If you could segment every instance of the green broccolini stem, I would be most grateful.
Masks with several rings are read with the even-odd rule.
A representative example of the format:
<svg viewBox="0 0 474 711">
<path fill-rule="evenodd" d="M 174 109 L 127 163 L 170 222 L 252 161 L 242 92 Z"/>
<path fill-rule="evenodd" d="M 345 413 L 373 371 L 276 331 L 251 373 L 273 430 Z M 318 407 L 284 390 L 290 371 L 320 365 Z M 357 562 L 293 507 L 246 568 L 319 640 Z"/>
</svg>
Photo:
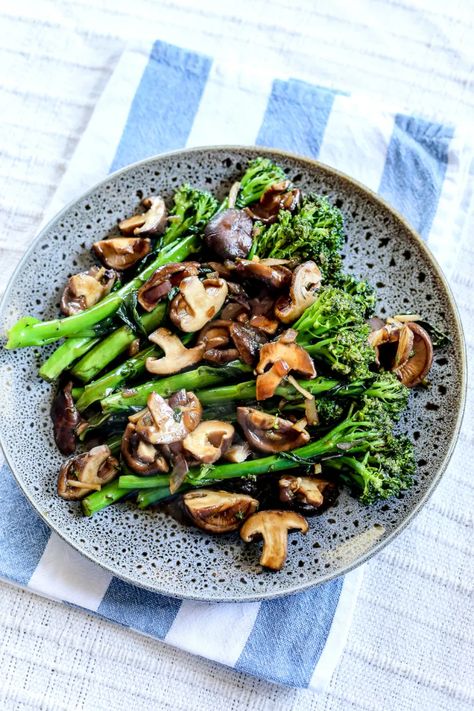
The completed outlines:
<svg viewBox="0 0 474 711">
<path fill-rule="evenodd" d="M 125 475 L 119 477 L 119 486 L 123 489 L 149 489 L 163 487 L 169 487 L 169 482 L 170 478 L 169 475 L 143 476 Z"/>
<path fill-rule="evenodd" d="M 122 499 L 131 493 L 128 489 L 124 490 L 119 487 L 119 480 L 117 479 L 102 487 L 102 489 L 86 496 L 82 501 L 82 509 L 85 516 L 91 516 L 98 512 Z"/>
<path fill-rule="evenodd" d="M 105 398 L 101 402 L 102 410 L 107 413 L 118 411 L 139 409 L 145 406 L 150 392 L 155 392 L 163 397 L 167 397 L 178 390 L 184 388 L 188 390 L 196 390 L 200 387 L 204 387 L 225 382 L 231 379 L 239 379 L 242 375 L 253 372 L 251 367 L 238 361 L 234 361 L 222 367 L 201 366 L 194 370 L 147 382 L 132 389 L 123 390 Z"/>
<path fill-rule="evenodd" d="M 160 352 L 158 348 L 151 346 L 146 348 L 133 357 L 120 364 L 97 380 L 90 383 L 84 387 L 76 403 L 77 409 L 82 412 L 95 402 L 100 400 L 113 393 L 116 389 L 124 384 L 128 378 L 132 378 L 136 377 L 144 372 L 147 358 L 152 357 L 158 357 Z"/>
<path fill-rule="evenodd" d="M 173 261 L 182 261 L 191 254 L 199 250 L 200 238 L 194 235 L 190 235 L 163 248 L 152 262 L 136 277 L 116 291 L 111 293 L 95 305 L 84 311 L 69 317 L 43 322 L 32 322 L 31 317 L 26 317 L 17 322 L 9 331 L 9 337 L 6 347 L 11 349 L 29 346 L 41 346 L 64 337 L 72 337 L 77 335 L 95 337 L 94 326 L 116 312 L 125 297 L 130 293 L 136 290 L 151 276 L 157 268 Z"/>
<path fill-rule="evenodd" d="M 124 325 L 109 335 L 85 355 L 74 367 L 71 372 L 78 379 L 85 383 L 89 382 L 102 370 L 111 362 L 128 348 L 138 335 L 127 326 Z M 150 312 L 140 317 L 140 321 L 144 330 L 148 333 L 154 330 L 164 319 L 166 312 L 166 303 L 160 303 Z"/>
<path fill-rule="evenodd" d="M 65 369 L 66 369 L 75 361 L 93 348 L 101 340 L 98 338 L 78 337 L 76 338 L 68 338 L 59 346 L 43 364 L 39 371 L 39 375 L 46 381 L 51 382 L 57 379 Z"/>
<path fill-rule="evenodd" d="M 160 502 L 189 490 L 191 487 L 188 485 L 183 485 L 171 496 L 168 486 L 151 489 L 144 489 L 138 492 L 137 499 L 138 509 L 144 509 L 152 505 Z"/>
</svg>

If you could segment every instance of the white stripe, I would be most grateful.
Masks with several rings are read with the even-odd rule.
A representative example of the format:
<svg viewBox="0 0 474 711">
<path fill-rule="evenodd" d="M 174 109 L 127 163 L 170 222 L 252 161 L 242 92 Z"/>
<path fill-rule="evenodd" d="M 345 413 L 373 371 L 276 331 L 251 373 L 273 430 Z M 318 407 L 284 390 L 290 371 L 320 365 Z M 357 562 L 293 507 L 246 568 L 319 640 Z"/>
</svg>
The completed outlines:
<svg viewBox="0 0 474 711">
<path fill-rule="evenodd" d="M 39 562 L 28 584 L 28 588 L 48 597 L 69 602 L 93 611 L 97 610 L 105 594 L 112 579 L 110 574 L 78 553 L 53 532 L 50 537 Z"/>
<path fill-rule="evenodd" d="M 455 133 L 449 144 L 448 161 L 445 175 L 437 209 L 428 238 L 428 243 L 446 274 L 449 274 L 455 264 L 459 246 L 462 240 L 463 229 L 467 214 L 465 209 L 462 209 L 461 202 L 464 197 L 469 176 L 469 170 L 472 159 L 472 150 Z"/>
<path fill-rule="evenodd" d="M 319 160 L 355 178 L 373 190 L 378 190 L 385 163 L 388 145 L 392 134 L 394 117 L 392 113 L 371 110 L 370 105 L 359 98 L 336 96 L 333 105 L 325 130 L 319 156 Z"/>
<path fill-rule="evenodd" d="M 353 618 L 354 611 L 362 581 L 363 573 L 363 565 L 345 576 L 342 588 L 337 606 L 326 642 L 309 684 L 309 688 L 320 692 L 326 689 L 340 660 L 346 644 L 350 628 L 350 622 Z"/>
<path fill-rule="evenodd" d="M 117 67 L 100 98 L 91 119 L 69 164 L 68 169 L 47 210 L 43 224 L 47 221 L 67 203 L 84 192 L 107 175 L 119 144 L 137 88 L 149 59 L 149 52 L 136 50 L 124 53 L 118 63 Z"/>
<path fill-rule="evenodd" d="M 231 666 L 236 664 L 251 632 L 261 603 L 246 603 L 214 604 L 189 601 L 183 601 L 178 613 L 165 639 L 166 642 L 185 650 Z"/>
<path fill-rule="evenodd" d="M 187 143 L 187 147 L 212 144 L 254 144 L 262 123 L 272 85 L 271 76 L 247 75 L 229 66 L 224 71 L 213 63 Z"/>
</svg>

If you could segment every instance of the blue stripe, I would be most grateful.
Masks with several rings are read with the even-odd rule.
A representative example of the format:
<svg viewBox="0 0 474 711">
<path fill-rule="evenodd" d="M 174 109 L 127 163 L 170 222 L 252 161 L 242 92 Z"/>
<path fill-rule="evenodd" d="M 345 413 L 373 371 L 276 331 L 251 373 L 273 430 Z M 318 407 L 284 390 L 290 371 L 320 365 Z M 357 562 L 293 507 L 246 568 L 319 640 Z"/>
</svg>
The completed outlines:
<svg viewBox="0 0 474 711">
<path fill-rule="evenodd" d="M 211 67 L 211 59 L 158 41 L 154 43 L 149 60 L 132 103 L 124 130 L 111 167 L 112 171 L 136 161 L 158 153 L 183 147 L 189 135 Z"/>
<path fill-rule="evenodd" d="M 36 514 L 18 487 L 8 467 L 4 465 L 0 471 L 0 576 L 25 586 L 29 581 L 39 562 L 50 536 L 50 530 Z"/>
<path fill-rule="evenodd" d="M 261 605 L 252 631 L 236 665 L 236 669 L 295 687 L 308 686 L 317 663 L 326 643 L 344 580 L 340 578 L 333 581 L 296 595 L 271 601 L 265 601 Z"/>
<path fill-rule="evenodd" d="M 298 80 L 291 79 L 287 81 L 275 80 L 272 86 L 272 90 L 257 140 L 257 144 L 270 147 L 274 147 L 313 157 L 318 156 L 327 122 L 334 102 L 334 98 L 338 92 L 323 88 Z"/>
<path fill-rule="evenodd" d="M 437 207 L 447 167 L 449 146 L 453 133 L 453 127 L 409 116 L 398 114 L 395 118 L 394 128 L 388 149 L 385 166 L 380 185 L 379 193 L 396 207 L 420 234 L 427 239 Z"/>
<path fill-rule="evenodd" d="M 118 579 L 113 578 L 103 599 L 98 609 L 98 613 L 113 621 L 160 639 L 164 638 L 172 624 L 181 605 L 181 601 L 142 589 L 124 582 Z"/>
</svg>

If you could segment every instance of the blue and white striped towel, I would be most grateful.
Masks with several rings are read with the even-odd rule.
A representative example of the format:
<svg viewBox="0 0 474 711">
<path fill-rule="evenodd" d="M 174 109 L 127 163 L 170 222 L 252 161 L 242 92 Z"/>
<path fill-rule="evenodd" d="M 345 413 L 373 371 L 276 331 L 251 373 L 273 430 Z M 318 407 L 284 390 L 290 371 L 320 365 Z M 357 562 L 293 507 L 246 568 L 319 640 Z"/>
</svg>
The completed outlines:
<svg viewBox="0 0 474 711">
<path fill-rule="evenodd" d="M 111 171 L 150 155 L 187 146 L 211 144 L 256 144 L 275 147 L 314 157 L 352 175 L 385 197 L 409 219 L 430 245 L 446 271 L 450 270 L 462 228 L 461 201 L 470 158 L 455 127 L 384 109 L 366 97 L 354 97 L 291 78 L 276 78 L 252 68 L 222 66 L 204 56 L 156 41 L 150 51 L 142 49 L 125 52 L 101 98 L 56 195 L 48 216 Z M 321 689 L 327 684 L 344 648 L 363 569 L 304 593 L 264 603 L 210 604 L 171 599 L 130 586 L 106 573 L 68 547 L 39 520 L 16 486 L 9 470 L 4 465 L 0 474 L 0 577 L 47 596 L 74 604 L 176 646 L 258 676 L 288 685 Z"/>
</svg>

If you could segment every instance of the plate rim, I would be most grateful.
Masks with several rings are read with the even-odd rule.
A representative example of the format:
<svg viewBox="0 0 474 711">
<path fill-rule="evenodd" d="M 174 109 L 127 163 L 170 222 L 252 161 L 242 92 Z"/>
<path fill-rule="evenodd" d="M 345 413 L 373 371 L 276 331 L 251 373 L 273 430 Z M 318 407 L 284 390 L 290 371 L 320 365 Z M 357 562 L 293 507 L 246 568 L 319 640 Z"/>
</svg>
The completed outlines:
<svg viewBox="0 0 474 711">
<path fill-rule="evenodd" d="M 91 553 L 81 550 L 74 541 L 49 519 L 48 515 L 40 510 L 13 464 L 8 450 L 7 439 L 0 427 L 0 446 L 16 482 L 28 502 L 48 527 L 77 552 L 112 575 L 132 585 L 177 599 L 219 603 L 240 602 L 253 602 L 280 598 L 299 593 L 346 575 L 360 566 L 376 555 L 402 533 L 431 498 L 447 468 L 457 443 L 465 412 L 467 384 L 467 364 L 465 336 L 462 322 L 454 295 L 439 263 L 420 235 L 392 205 L 367 186 L 343 172 L 319 160 L 276 148 L 251 145 L 229 144 L 217 144 L 178 149 L 157 154 L 127 165 L 109 174 L 82 193 L 71 200 L 44 224 L 40 226 L 38 234 L 34 237 L 10 277 L 0 302 L 0 320 L 4 315 L 10 294 L 16 279 L 30 255 L 48 230 L 66 214 L 76 203 L 85 199 L 109 181 L 129 171 L 163 159 L 203 152 L 239 151 L 271 156 L 277 156 L 306 163 L 312 168 L 336 177 L 352 185 L 359 191 L 366 194 L 372 201 L 382 206 L 400 223 L 424 254 L 432 270 L 443 286 L 453 315 L 460 342 L 460 377 L 461 381 L 459 405 L 453 430 L 446 453 L 438 466 L 436 475 L 413 508 L 398 526 L 386 537 L 378 541 L 368 550 L 360 554 L 341 570 L 325 574 L 317 581 L 297 583 L 282 591 L 243 594 L 238 597 L 218 596 L 208 597 L 191 593 L 185 595 L 159 590 L 156 586 L 132 579 L 97 558 Z M 2 334 L 3 341 L 6 334 Z"/>
</svg>

